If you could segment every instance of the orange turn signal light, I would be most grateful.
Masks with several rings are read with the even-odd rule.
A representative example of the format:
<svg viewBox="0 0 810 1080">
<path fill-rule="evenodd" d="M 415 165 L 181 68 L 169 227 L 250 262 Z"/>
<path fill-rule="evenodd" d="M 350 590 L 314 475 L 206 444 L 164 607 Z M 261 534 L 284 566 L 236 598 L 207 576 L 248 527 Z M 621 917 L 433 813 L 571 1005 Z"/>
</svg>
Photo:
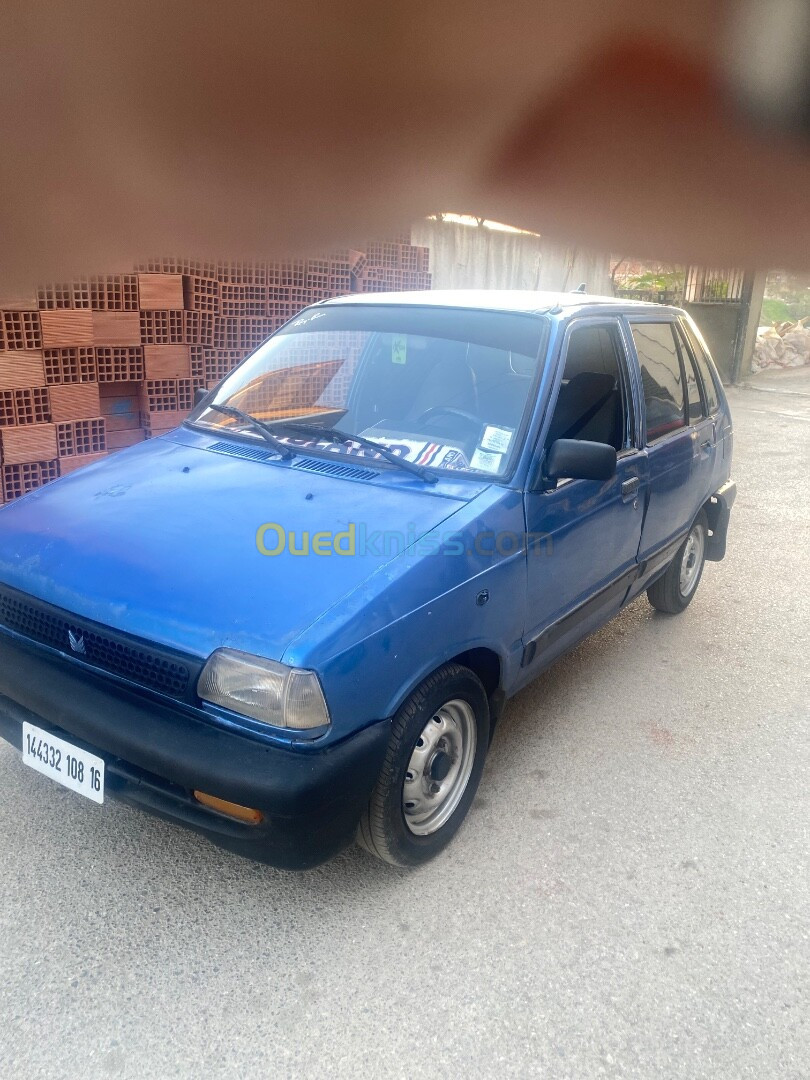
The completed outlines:
<svg viewBox="0 0 810 1080">
<path fill-rule="evenodd" d="M 202 804 L 216 811 L 243 822 L 253 825 L 258 825 L 262 821 L 264 816 L 261 811 L 234 803 L 194 789 L 193 794 L 196 800 Z"/>
</svg>

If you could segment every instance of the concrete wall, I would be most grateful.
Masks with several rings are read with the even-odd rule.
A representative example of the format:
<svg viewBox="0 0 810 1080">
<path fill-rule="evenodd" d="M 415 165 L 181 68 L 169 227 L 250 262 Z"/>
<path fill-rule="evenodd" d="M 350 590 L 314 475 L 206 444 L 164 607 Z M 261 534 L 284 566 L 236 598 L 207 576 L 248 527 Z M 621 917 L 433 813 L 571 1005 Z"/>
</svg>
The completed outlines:
<svg viewBox="0 0 810 1080">
<path fill-rule="evenodd" d="M 501 231 L 481 226 L 468 226 L 453 222 L 426 220 L 417 223 L 412 230 L 412 243 L 430 247 L 434 289 L 474 288 L 546 290 L 572 290 L 585 281 L 589 292 L 610 295 L 609 258 L 551 242 L 533 234 Z"/>
<path fill-rule="evenodd" d="M 423 220 L 412 228 L 412 243 L 430 247 L 434 289 L 482 288 L 569 291 L 585 281 L 591 294 L 613 295 L 609 273 L 609 256 L 592 253 L 552 242 L 534 234 L 511 232 L 438 220 Z M 731 382 L 741 306 L 738 302 L 724 303 L 692 303 L 684 305 L 695 320 L 707 341 L 724 383 Z M 743 343 L 741 376 L 745 377 L 750 367 L 765 277 L 755 285 L 750 323 Z"/>
<path fill-rule="evenodd" d="M 738 374 L 738 380 L 744 380 L 751 372 L 758 329 L 762 315 L 762 310 L 767 280 L 767 272 L 760 271 L 752 275 L 746 275 L 746 282 L 751 292 L 749 313 L 746 325 L 741 331 L 744 336 L 738 345 L 740 366 Z"/>
</svg>

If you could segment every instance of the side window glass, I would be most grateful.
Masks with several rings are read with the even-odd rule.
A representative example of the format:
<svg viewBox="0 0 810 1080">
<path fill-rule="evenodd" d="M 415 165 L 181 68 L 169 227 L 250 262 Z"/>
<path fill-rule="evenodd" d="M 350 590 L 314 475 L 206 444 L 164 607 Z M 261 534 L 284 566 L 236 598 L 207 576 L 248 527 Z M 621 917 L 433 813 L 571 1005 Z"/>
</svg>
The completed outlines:
<svg viewBox="0 0 810 1080">
<path fill-rule="evenodd" d="M 676 335 L 681 354 L 686 381 L 686 388 L 689 424 L 700 422 L 704 416 L 704 411 L 699 378 L 693 357 L 682 333 L 678 331 Z"/>
<path fill-rule="evenodd" d="M 711 365 L 701 344 L 695 335 L 688 323 L 684 322 L 683 326 L 695 357 L 702 378 L 708 414 L 712 414 L 718 410 L 718 399 Z"/>
<path fill-rule="evenodd" d="M 616 327 L 598 326 L 583 326 L 573 330 L 568 341 L 564 371 L 546 442 L 546 449 L 557 439 L 580 439 L 610 444 L 618 451 L 632 444 L 627 382 L 624 373 L 623 350 Z"/>
<path fill-rule="evenodd" d="M 648 442 L 652 442 L 686 426 L 685 399 L 680 360 L 672 324 L 668 322 L 656 323 L 630 323 L 640 363 L 646 409 L 646 433 Z"/>
</svg>

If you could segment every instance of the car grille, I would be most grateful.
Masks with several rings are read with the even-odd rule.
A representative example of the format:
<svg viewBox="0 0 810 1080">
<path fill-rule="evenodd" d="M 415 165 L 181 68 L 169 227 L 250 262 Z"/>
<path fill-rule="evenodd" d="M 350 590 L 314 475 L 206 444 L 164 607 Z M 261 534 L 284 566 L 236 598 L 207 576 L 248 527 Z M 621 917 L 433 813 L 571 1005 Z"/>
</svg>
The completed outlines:
<svg viewBox="0 0 810 1080">
<path fill-rule="evenodd" d="M 194 700 L 196 693 L 196 684 L 202 665 L 199 661 L 78 617 L 7 587 L 0 587 L 0 625 L 28 639 L 55 649 L 100 670 L 119 676 L 146 688 L 172 697 Z"/>
</svg>

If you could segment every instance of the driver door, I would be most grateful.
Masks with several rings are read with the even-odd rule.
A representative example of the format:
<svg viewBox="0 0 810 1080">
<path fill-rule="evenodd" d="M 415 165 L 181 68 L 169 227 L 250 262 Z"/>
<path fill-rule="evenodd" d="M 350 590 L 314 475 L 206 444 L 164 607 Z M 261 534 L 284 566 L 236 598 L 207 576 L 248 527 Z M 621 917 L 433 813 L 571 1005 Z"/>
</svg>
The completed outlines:
<svg viewBox="0 0 810 1080">
<path fill-rule="evenodd" d="M 554 490 L 532 490 L 525 493 L 525 512 L 528 534 L 528 593 L 524 665 L 543 658 L 550 660 L 618 610 L 637 572 L 637 558 L 648 479 L 646 458 L 642 449 L 634 404 L 634 385 L 622 331 L 617 319 L 575 320 L 567 330 L 560 367 L 563 373 L 540 453 L 544 453 L 556 438 L 580 438 L 614 445 L 618 459 L 616 474 L 608 481 L 560 480 Z"/>
</svg>

